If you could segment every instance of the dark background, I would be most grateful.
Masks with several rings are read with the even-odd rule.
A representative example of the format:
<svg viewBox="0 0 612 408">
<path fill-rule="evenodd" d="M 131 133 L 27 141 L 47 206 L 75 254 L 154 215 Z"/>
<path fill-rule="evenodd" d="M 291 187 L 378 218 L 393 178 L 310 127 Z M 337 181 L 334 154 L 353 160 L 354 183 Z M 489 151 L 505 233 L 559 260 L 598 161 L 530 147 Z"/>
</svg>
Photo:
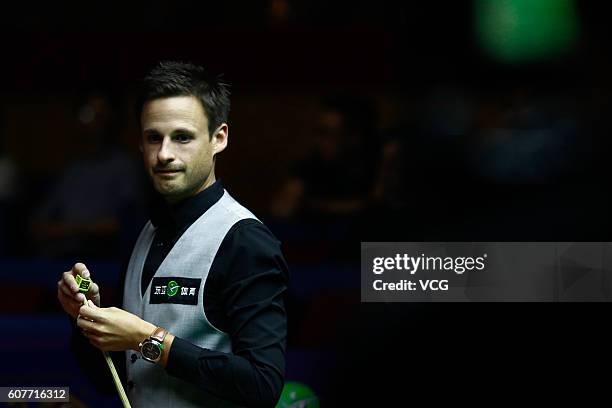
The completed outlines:
<svg viewBox="0 0 612 408">
<path fill-rule="evenodd" d="M 14 4 L 2 15 L 0 81 L 0 158 L 8 158 L 0 173 L 7 180 L 1 200 L 0 255 L 2 351 L 4 364 L 0 374 L 1 385 L 70 385 L 76 397 L 89 406 L 118 405 L 118 398 L 97 395 L 75 366 L 67 346 L 70 327 L 55 298 L 55 282 L 76 260 L 87 263 L 107 294 L 113 291 L 121 267 L 146 216 L 146 181 L 138 181 L 140 165 L 137 147 L 138 127 L 132 108 L 136 81 L 160 58 L 193 61 L 221 73 L 233 84 L 229 147 L 217 162 L 217 174 L 231 194 L 258 215 L 283 242 L 291 272 L 287 379 L 307 383 L 328 407 L 370 402 L 374 406 L 407 405 L 419 397 L 469 402 L 532 401 L 534 393 L 548 403 L 578 394 L 582 400 L 600 393 L 600 373 L 609 370 L 608 304 L 359 304 L 359 242 L 370 241 L 610 241 L 610 139 L 612 51 L 608 9 L 603 2 L 538 0 L 530 3 L 571 5 L 562 24 L 575 24 L 575 35 L 558 51 L 544 41 L 539 53 L 504 58 L 486 48 L 478 28 L 480 12 L 492 4 L 509 5 L 509 19 L 544 22 L 554 19 L 553 9 L 536 10 L 522 1 L 347 2 L 273 0 L 250 2 L 125 2 L 121 7 L 99 2 L 77 6 Z M 66 223 L 60 214 L 40 209 L 59 191 L 73 192 L 68 200 L 83 208 L 109 205 L 113 210 L 100 216 L 100 231 L 63 234 L 67 246 L 61 246 L 44 222 Z M 367 107 L 351 117 L 356 125 L 343 130 L 340 151 L 357 143 L 333 165 L 313 160 L 331 130 L 320 127 L 331 94 Z M 111 145 L 121 153 L 122 165 L 101 164 L 104 174 L 118 174 L 97 179 L 104 192 L 99 198 L 70 185 L 88 186 L 87 180 L 76 181 L 65 175 L 83 175 L 89 159 Z M 109 143 L 92 143 L 82 115 L 92 93 L 101 97 L 112 118 L 104 129 Z M 284 200 L 283 187 L 296 178 L 306 186 L 295 211 L 281 214 L 272 203 Z M 336 199 L 335 192 L 346 187 L 344 198 L 362 203 L 354 210 L 325 210 L 316 203 Z M 121 201 L 114 192 L 129 177 L 128 191 L 142 191 Z M 518 47 L 525 49 L 542 39 L 543 27 Z M 349 183 L 341 175 L 354 168 L 358 176 Z"/>
</svg>

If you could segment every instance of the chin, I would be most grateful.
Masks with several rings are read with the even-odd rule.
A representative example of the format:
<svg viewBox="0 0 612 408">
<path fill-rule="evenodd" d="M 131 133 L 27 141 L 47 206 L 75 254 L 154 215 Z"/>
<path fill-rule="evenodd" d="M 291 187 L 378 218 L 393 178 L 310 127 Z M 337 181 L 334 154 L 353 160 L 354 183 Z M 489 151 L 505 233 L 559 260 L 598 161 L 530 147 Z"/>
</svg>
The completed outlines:
<svg viewBox="0 0 612 408">
<path fill-rule="evenodd" d="M 172 196 L 180 194 L 180 193 L 175 186 L 167 185 L 156 184 L 155 187 L 156 191 L 160 194 L 164 196 Z"/>
<path fill-rule="evenodd" d="M 186 195 L 186 191 L 177 187 L 179 186 L 156 185 L 156 191 L 161 195 L 167 200 L 175 200 L 180 198 Z"/>
</svg>

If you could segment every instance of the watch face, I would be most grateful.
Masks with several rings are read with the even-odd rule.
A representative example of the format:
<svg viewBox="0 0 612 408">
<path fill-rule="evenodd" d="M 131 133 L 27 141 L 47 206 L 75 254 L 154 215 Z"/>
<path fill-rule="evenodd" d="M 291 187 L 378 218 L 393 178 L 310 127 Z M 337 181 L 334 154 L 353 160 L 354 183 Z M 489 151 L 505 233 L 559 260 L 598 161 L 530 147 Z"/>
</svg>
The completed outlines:
<svg viewBox="0 0 612 408">
<path fill-rule="evenodd" d="M 161 353 L 161 351 L 158 345 L 153 342 L 150 341 L 143 344 L 141 354 L 148 359 L 152 360 L 156 360 L 160 357 Z"/>
</svg>

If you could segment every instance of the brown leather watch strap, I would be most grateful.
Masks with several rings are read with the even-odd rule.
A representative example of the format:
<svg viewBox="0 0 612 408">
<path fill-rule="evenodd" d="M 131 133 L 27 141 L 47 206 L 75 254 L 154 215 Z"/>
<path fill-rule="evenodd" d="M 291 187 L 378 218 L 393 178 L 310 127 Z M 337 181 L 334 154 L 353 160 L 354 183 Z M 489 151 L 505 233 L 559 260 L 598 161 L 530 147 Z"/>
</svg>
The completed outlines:
<svg viewBox="0 0 612 408">
<path fill-rule="evenodd" d="M 150 337 L 151 338 L 163 343 L 164 340 L 168 332 L 164 328 L 160 327 L 157 327 L 153 332 Z"/>
</svg>

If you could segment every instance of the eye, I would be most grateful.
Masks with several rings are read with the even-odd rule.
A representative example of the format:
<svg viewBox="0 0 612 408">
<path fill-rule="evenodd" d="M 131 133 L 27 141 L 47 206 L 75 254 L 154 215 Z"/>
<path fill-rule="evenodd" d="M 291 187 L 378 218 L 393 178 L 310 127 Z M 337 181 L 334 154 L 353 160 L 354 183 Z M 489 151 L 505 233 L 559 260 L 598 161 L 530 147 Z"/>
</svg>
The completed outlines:
<svg viewBox="0 0 612 408">
<path fill-rule="evenodd" d="M 173 138 L 175 138 L 173 139 L 181 143 L 188 143 L 192 138 L 192 136 L 188 134 L 184 133 L 178 133 L 180 134 L 176 134 Z"/>
<path fill-rule="evenodd" d="M 160 142 L 162 138 L 161 135 L 160 135 L 156 133 L 148 133 L 146 136 L 148 143 L 158 143 Z"/>
</svg>

